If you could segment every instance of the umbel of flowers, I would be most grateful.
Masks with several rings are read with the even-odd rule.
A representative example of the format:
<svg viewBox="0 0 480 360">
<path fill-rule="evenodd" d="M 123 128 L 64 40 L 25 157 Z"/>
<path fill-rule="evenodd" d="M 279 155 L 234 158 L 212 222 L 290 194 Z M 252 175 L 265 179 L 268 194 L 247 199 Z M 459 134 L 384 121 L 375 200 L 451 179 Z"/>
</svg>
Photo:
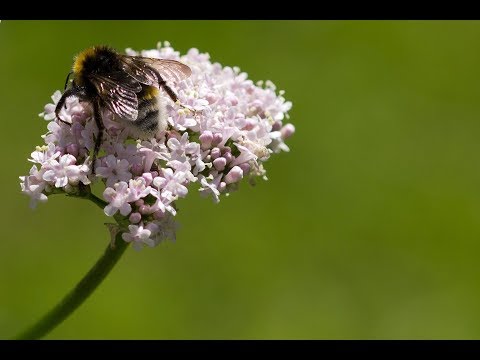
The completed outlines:
<svg viewBox="0 0 480 360">
<path fill-rule="evenodd" d="M 104 110 L 102 116 L 106 130 L 100 153 L 95 165 L 95 174 L 92 174 L 91 154 L 98 129 L 92 118 L 92 107 L 74 97 L 68 98 L 60 114 L 64 123 L 55 118 L 54 109 L 61 96 L 60 91 L 56 91 L 40 116 L 46 119 L 48 132 L 42 136 L 45 145 L 37 146 L 28 160 L 33 163 L 28 175 L 20 177 L 22 192 L 29 196 L 31 208 L 39 202 L 45 202 L 52 193 L 76 194 L 99 180 L 104 183 L 103 199 L 107 202 L 104 211 L 107 216 L 122 216 L 125 221 L 122 238 L 138 249 L 144 245 L 155 246 L 162 240 L 175 238 L 175 201 L 186 196 L 193 188 L 193 182 L 203 196 L 209 196 L 217 203 L 221 196 L 237 189 L 239 181 L 243 178 L 267 177 L 263 164 L 272 154 L 290 150 L 284 141 L 294 133 L 294 125 L 283 123 L 292 104 L 284 99 L 282 90 L 278 92 L 271 81 L 253 83 L 238 67 L 225 67 L 210 61 L 210 56 L 192 47 L 183 57 L 167 42 L 157 44 L 157 49 L 137 52 L 127 48 L 127 54 L 182 61 L 192 69 L 192 77 L 172 85 L 185 109 L 167 99 L 168 128 L 151 139 L 139 140 L 130 130 L 115 120 L 109 110 Z"/>
</svg>

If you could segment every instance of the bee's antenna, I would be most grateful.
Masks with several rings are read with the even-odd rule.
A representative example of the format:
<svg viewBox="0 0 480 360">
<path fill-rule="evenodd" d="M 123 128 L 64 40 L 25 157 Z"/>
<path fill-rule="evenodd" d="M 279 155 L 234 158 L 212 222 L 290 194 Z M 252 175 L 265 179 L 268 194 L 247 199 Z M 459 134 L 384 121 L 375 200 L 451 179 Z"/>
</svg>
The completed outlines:
<svg viewBox="0 0 480 360">
<path fill-rule="evenodd" d="M 73 74 L 73 71 L 72 71 L 68 73 L 65 84 L 64 89 L 65 91 L 68 85 L 68 82 L 71 74 Z"/>
</svg>

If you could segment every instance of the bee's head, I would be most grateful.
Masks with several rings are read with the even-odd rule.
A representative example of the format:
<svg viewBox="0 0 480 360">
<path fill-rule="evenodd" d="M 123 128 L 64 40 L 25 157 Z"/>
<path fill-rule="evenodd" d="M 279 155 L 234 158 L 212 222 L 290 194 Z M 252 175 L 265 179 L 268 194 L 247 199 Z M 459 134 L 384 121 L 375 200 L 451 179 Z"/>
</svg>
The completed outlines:
<svg viewBox="0 0 480 360">
<path fill-rule="evenodd" d="M 108 73 L 116 70 L 118 61 L 117 58 L 117 53 L 112 49 L 106 46 L 94 46 L 89 48 L 88 48 L 80 53 L 75 57 L 72 69 L 75 78 L 75 82 L 79 85 L 83 85 L 87 76 L 91 74 L 102 73 Z"/>
</svg>

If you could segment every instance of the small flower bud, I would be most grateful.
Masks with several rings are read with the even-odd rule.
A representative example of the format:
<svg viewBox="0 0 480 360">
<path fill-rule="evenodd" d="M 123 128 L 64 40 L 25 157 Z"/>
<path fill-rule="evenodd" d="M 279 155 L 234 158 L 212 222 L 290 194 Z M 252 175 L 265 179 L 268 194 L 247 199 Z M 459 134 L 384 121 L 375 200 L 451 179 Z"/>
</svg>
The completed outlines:
<svg viewBox="0 0 480 360">
<path fill-rule="evenodd" d="M 223 171 L 225 168 L 227 161 L 224 157 L 219 157 L 213 161 L 213 165 L 217 171 Z"/>
<path fill-rule="evenodd" d="M 235 158 L 230 152 L 226 152 L 223 156 L 224 159 L 225 157 L 226 162 L 229 163 L 235 159 Z"/>
<path fill-rule="evenodd" d="M 140 213 L 146 215 L 150 213 L 150 207 L 151 206 L 143 204 L 145 205 L 140 206 L 138 210 Z"/>
<path fill-rule="evenodd" d="M 214 135 L 213 133 L 213 137 L 212 144 L 213 146 L 217 146 L 218 144 L 222 142 L 223 138 L 222 134 L 220 133 L 215 133 Z"/>
<path fill-rule="evenodd" d="M 293 135 L 295 131 L 295 128 L 293 124 L 287 124 L 279 131 L 281 131 L 281 135 L 282 139 L 286 139 Z"/>
<path fill-rule="evenodd" d="M 152 173 L 148 172 L 144 173 L 143 172 L 142 176 L 145 180 L 145 182 L 146 186 L 152 185 L 151 184 L 153 180 L 153 178 Z"/>
<path fill-rule="evenodd" d="M 140 222 L 142 218 L 142 215 L 140 213 L 136 212 L 132 213 L 131 213 L 129 217 L 129 221 L 133 224 L 136 224 Z"/>
<path fill-rule="evenodd" d="M 199 137 L 200 142 L 201 144 L 201 148 L 203 149 L 207 149 L 211 147 L 213 138 L 213 135 L 211 131 L 204 131 Z"/>
<path fill-rule="evenodd" d="M 224 178 L 226 184 L 229 184 L 237 182 L 243 178 L 243 170 L 238 166 L 234 166 Z"/>
<path fill-rule="evenodd" d="M 281 127 L 282 129 L 282 125 L 281 121 L 275 121 L 272 126 L 272 131 L 280 131 Z"/>
<path fill-rule="evenodd" d="M 205 98 L 206 98 L 206 99 L 209 103 L 210 105 L 216 102 L 218 99 L 217 95 L 214 93 L 208 93 Z"/>
<path fill-rule="evenodd" d="M 140 200 L 135 201 L 135 205 L 138 207 L 142 207 L 140 206 L 144 205 L 144 200 L 142 199 L 138 199 Z"/>
<path fill-rule="evenodd" d="M 223 192 L 226 188 L 226 183 L 222 181 L 222 183 L 221 181 L 218 187 L 219 192 Z"/>
<path fill-rule="evenodd" d="M 215 148 L 212 149 L 210 153 L 211 158 L 214 160 L 220 156 L 221 154 L 221 153 L 220 149 L 215 147 Z"/>
</svg>

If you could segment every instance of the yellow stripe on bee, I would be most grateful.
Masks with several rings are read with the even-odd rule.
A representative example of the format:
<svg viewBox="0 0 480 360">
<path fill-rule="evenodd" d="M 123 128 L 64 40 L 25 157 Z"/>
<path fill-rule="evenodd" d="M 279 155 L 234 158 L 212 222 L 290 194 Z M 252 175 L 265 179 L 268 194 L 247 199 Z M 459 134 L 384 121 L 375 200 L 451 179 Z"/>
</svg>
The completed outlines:
<svg viewBox="0 0 480 360">
<path fill-rule="evenodd" d="M 73 66 L 73 71 L 75 76 L 77 76 L 81 73 L 83 69 L 83 65 L 86 58 L 94 56 L 96 51 L 95 47 L 91 47 L 83 51 L 76 56 L 75 59 Z"/>
<path fill-rule="evenodd" d="M 155 87 L 151 86 L 150 86 L 146 88 L 142 97 L 142 99 L 147 100 L 149 100 L 153 98 L 158 95 L 159 89 Z"/>
</svg>

